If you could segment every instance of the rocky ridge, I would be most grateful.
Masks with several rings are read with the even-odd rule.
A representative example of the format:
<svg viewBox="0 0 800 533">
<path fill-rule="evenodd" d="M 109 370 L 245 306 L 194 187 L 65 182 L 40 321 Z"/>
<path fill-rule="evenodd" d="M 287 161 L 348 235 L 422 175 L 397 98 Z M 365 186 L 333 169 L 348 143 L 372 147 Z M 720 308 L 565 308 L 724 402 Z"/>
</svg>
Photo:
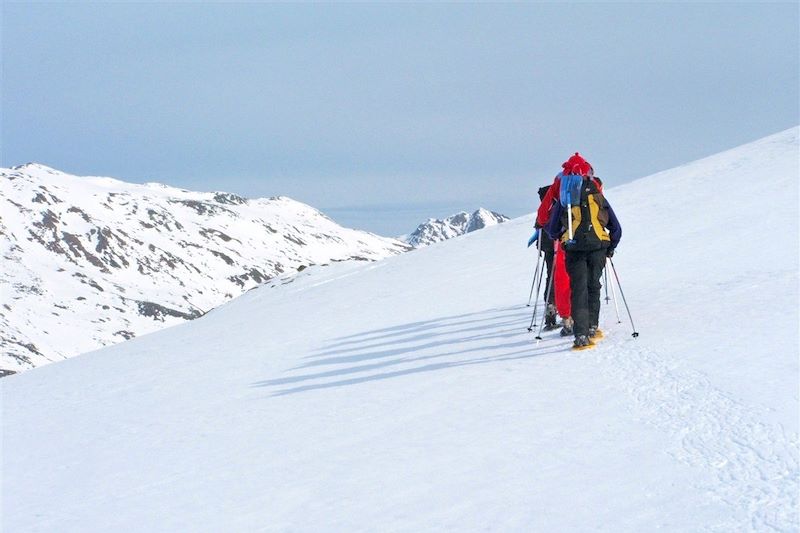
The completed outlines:
<svg viewBox="0 0 800 533">
<path fill-rule="evenodd" d="M 483 208 L 480 208 L 471 214 L 464 212 L 457 213 L 444 219 L 429 218 L 425 223 L 419 225 L 413 233 L 403 237 L 404 241 L 416 248 L 442 241 L 510 220 L 509 217 Z"/>
<path fill-rule="evenodd" d="M 286 197 L 248 199 L 226 192 L 194 192 L 154 183 L 140 185 L 103 177 L 76 177 L 36 163 L 0 170 L 0 251 L 4 267 L 0 272 L 0 374 L 13 373 L 112 344 L 196 317 L 261 283 L 315 265 L 348 260 L 373 261 L 408 250 L 410 246 L 398 240 L 341 227 L 318 210 Z"/>
</svg>

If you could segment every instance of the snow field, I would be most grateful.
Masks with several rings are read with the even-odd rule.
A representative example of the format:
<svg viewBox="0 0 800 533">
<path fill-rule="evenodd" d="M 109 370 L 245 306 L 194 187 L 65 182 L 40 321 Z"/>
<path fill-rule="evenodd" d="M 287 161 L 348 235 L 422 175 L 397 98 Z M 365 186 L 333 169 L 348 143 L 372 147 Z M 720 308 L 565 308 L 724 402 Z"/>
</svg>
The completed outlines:
<svg viewBox="0 0 800 533">
<path fill-rule="evenodd" d="M 290 282 L 282 279 L 251 291 L 195 321 L 0 381 L 3 395 L 3 526 L 9 531 L 222 531 L 798 531 L 798 321 L 797 202 L 784 202 L 753 219 L 753 187 L 770 175 L 770 186 L 798 197 L 798 128 L 606 192 L 624 228 L 615 261 L 640 337 L 634 340 L 626 318 L 618 325 L 612 306 L 603 304 L 600 323 L 607 335 L 594 350 L 573 353 L 555 331 L 538 344 L 526 330 L 532 309 L 525 307 L 536 256 L 525 245 L 534 220 L 529 216 L 373 264 L 341 264 L 309 269 Z M 790 229 L 777 245 L 763 237 L 779 227 Z"/>
</svg>

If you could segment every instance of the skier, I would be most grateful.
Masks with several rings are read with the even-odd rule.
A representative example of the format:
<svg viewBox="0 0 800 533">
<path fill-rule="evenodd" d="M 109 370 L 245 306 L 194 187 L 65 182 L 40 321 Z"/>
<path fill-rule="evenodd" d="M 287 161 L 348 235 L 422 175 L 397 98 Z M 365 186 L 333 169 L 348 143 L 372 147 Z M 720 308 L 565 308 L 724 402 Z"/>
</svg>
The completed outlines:
<svg viewBox="0 0 800 533">
<path fill-rule="evenodd" d="M 575 337 L 574 348 L 591 346 L 590 338 L 598 334 L 601 280 L 607 257 L 612 257 L 621 237 L 621 227 L 613 210 L 602 194 L 602 184 L 594 175 L 593 167 L 577 152 L 562 165 L 563 171 L 557 178 L 559 201 L 552 204 L 545 230 L 554 240 L 560 241 L 566 253 L 566 269 L 569 274 L 571 286 L 571 311 L 574 322 L 573 331 Z M 562 198 L 565 190 L 569 198 Z"/>
</svg>

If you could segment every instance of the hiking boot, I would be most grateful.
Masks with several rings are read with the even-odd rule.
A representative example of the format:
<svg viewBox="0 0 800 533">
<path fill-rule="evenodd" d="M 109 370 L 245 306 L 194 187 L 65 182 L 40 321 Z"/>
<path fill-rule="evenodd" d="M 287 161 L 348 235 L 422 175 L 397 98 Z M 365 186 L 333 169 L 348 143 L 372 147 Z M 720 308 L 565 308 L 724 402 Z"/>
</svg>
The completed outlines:
<svg viewBox="0 0 800 533">
<path fill-rule="evenodd" d="M 588 336 L 586 335 L 579 335 L 575 337 L 573 348 L 579 348 L 589 346 L 591 343 Z"/>
<path fill-rule="evenodd" d="M 596 325 L 592 325 L 591 327 L 590 325 L 588 332 L 588 336 L 589 338 L 593 338 L 597 337 L 598 331 L 598 326 Z"/>
<path fill-rule="evenodd" d="M 563 326 L 560 332 L 560 336 L 565 337 L 573 335 L 573 327 L 574 323 L 571 317 L 566 317 L 568 318 L 563 319 Z"/>
<path fill-rule="evenodd" d="M 547 331 L 555 329 L 558 327 L 556 320 L 557 314 L 555 306 L 552 304 L 548 304 L 545 316 L 544 330 L 548 330 Z"/>
</svg>

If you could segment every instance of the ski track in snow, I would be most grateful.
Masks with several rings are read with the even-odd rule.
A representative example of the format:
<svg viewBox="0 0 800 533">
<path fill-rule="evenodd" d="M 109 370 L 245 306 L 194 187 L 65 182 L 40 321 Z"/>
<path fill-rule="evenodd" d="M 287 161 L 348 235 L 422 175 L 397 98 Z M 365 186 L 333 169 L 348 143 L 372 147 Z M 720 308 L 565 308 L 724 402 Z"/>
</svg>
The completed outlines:
<svg viewBox="0 0 800 533">
<path fill-rule="evenodd" d="M 682 463 L 714 474 L 716 479 L 708 481 L 709 498 L 721 501 L 730 506 L 731 514 L 728 522 L 705 528 L 706 531 L 741 531 L 742 524 L 749 523 L 752 531 L 796 531 L 798 520 L 797 500 L 800 489 L 798 456 L 800 452 L 800 442 L 796 436 L 789 437 L 782 426 L 776 429 L 759 421 L 764 418 L 764 409 L 742 404 L 713 386 L 707 377 L 700 372 L 670 367 L 659 352 L 648 347 L 645 339 L 621 341 L 622 332 L 616 331 L 595 350 L 608 372 L 620 383 L 624 383 L 632 399 L 631 411 L 643 421 L 667 432 L 673 440 L 671 455 Z"/>
</svg>

